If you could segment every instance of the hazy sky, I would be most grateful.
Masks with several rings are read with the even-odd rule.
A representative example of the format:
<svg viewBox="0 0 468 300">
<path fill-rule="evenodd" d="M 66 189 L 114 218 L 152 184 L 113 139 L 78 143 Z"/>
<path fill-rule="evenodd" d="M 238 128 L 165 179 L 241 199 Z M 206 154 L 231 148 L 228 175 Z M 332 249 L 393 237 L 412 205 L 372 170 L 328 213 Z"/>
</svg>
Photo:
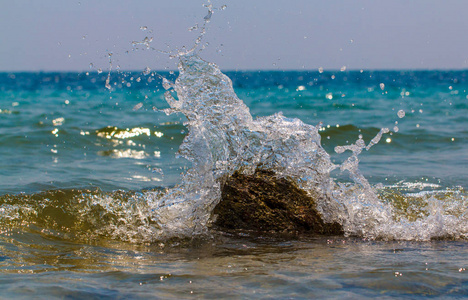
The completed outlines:
<svg viewBox="0 0 468 300">
<path fill-rule="evenodd" d="M 204 41 L 210 43 L 201 55 L 205 59 L 216 63 L 223 69 L 318 69 L 339 69 L 344 66 L 350 69 L 468 69 L 468 1 L 462 0 L 394 0 L 390 1 L 368 0 L 212 0 L 214 7 L 228 6 L 225 10 L 214 12 Z M 204 0 L 146 0 L 132 1 L 110 0 L 81 0 L 77 1 L 45 0 L 4 0 L 0 5 L 0 71 L 37 70 L 87 70 L 101 68 L 105 70 L 109 67 L 107 53 L 113 52 L 113 67 L 120 65 L 121 69 L 131 70 L 175 68 L 175 60 L 168 60 L 168 55 L 152 50 L 135 50 L 131 42 L 153 37 L 151 47 L 161 50 L 174 50 L 184 45 L 191 47 L 199 32 L 187 30 L 197 23 L 202 24 L 207 11 Z M 147 26 L 149 30 L 141 31 L 140 26 Z"/>
</svg>

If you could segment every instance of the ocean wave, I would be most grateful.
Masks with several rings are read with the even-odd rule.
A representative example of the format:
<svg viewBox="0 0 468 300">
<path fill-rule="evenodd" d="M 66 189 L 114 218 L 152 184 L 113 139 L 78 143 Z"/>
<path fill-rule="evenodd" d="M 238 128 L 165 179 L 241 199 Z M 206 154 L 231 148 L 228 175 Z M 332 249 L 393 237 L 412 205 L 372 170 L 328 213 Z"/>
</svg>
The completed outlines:
<svg viewBox="0 0 468 300">
<path fill-rule="evenodd" d="M 367 127 L 361 128 L 351 124 L 332 127 L 307 124 L 296 118 L 288 118 L 281 113 L 253 118 L 247 106 L 235 94 L 231 80 L 214 64 L 205 61 L 192 52 L 180 56 L 179 77 L 173 82 L 166 79 L 163 85 L 166 90 L 165 97 L 170 107 L 163 110 L 168 115 L 176 113 L 185 115 L 186 123 L 155 127 L 140 125 L 124 128 L 113 126 L 102 127 L 88 134 L 102 146 L 109 140 L 111 149 L 100 154 L 112 158 L 124 157 L 138 160 L 147 157 L 147 151 L 131 149 L 126 145 L 119 146 L 121 141 L 132 139 L 165 138 L 165 130 L 177 131 L 181 143 L 178 154 L 192 164 L 178 185 L 164 190 L 117 192 L 62 190 L 26 195 L 5 195 L 0 198 L 2 227 L 38 227 L 50 234 L 67 238 L 85 240 L 116 239 L 137 243 L 145 243 L 174 238 L 183 238 L 203 235 L 209 232 L 213 219 L 213 210 L 221 200 L 221 190 L 224 180 L 236 172 L 251 174 L 259 167 L 291 180 L 307 193 L 321 195 L 316 202 L 317 210 L 326 222 L 336 222 L 343 227 L 345 235 L 369 239 L 399 240 L 466 239 L 468 233 L 466 194 L 463 190 L 424 195 L 404 194 L 400 190 L 371 185 L 359 170 L 360 154 L 378 144 L 383 135 L 392 134 L 388 128 Z M 322 145 L 323 136 L 331 136 L 335 141 L 334 152 L 345 157 L 340 164 L 332 162 L 330 155 Z M 348 175 L 350 180 L 342 182 L 331 176 L 332 171 Z M 414 140 L 410 133 L 404 133 L 399 140 L 402 144 Z M 430 145 L 441 136 L 419 137 Z M 357 139 L 340 143 L 344 136 L 348 138 L 355 132 Z"/>
</svg>

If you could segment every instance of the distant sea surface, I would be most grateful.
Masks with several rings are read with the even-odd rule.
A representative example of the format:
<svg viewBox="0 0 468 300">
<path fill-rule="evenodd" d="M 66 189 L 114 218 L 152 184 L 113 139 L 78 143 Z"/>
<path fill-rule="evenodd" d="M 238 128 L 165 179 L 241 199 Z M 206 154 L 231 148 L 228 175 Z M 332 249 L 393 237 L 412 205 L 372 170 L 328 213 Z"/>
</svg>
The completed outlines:
<svg viewBox="0 0 468 300">
<path fill-rule="evenodd" d="M 186 159 L 177 157 L 177 151 L 187 133 L 183 114 L 166 115 L 162 110 L 168 108 L 160 77 L 174 81 L 179 73 L 160 72 L 145 74 L 139 72 L 91 73 L 0 73 L 0 298 L 42 297 L 103 299 L 132 298 L 301 298 L 448 297 L 459 298 L 468 297 L 468 246 L 465 232 L 455 239 L 424 241 L 378 241 L 357 237 L 307 237 L 291 240 L 245 234 L 214 233 L 210 238 L 183 243 L 143 243 L 94 236 L 93 231 L 110 219 L 118 223 L 121 213 L 117 207 L 111 217 L 92 207 L 92 198 L 105 199 L 111 208 L 115 199 L 133 199 L 147 190 L 164 190 L 176 186 L 191 165 Z M 355 143 L 360 134 L 367 143 L 383 128 L 389 129 L 378 144 L 359 155 L 359 169 L 371 185 L 406 195 L 433 195 L 442 202 L 457 195 L 458 204 L 467 203 L 468 173 L 468 71 L 251 71 L 224 73 L 232 80 L 234 90 L 249 108 L 254 117 L 271 115 L 280 112 L 288 118 L 299 118 L 305 123 L 318 126 L 322 145 L 335 163 L 340 163 L 347 157 L 334 152 L 335 146 Z M 346 174 L 336 170 L 331 174 L 336 181 L 345 183 L 350 181 Z M 109 77 L 110 89 L 105 86 Z"/>
<path fill-rule="evenodd" d="M 52 189 L 97 187 L 106 191 L 118 189 L 138 189 L 157 186 L 166 187 L 176 184 L 187 163 L 181 159 L 176 159 L 175 154 L 185 134 L 184 115 L 167 115 L 153 110 L 167 108 L 159 78 L 138 73 L 111 74 L 114 84 L 111 92 L 104 87 L 107 73 L 1 73 L 0 78 L 0 177 L 0 193 L 32 193 Z M 255 72 L 225 72 L 233 81 L 235 91 L 250 109 L 253 116 L 265 116 L 281 111 L 286 117 L 297 118 L 313 126 L 323 122 L 322 145 L 333 155 L 333 146 L 354 142 L 360 133 L 368 140 L 384 126 L 394 132 L 361 157 L 360 169 L 372 183 L 395 183 L 401 181 L 437 185 L 441 187 L 468 186 L 468 71 L 441 71 L 308 72 L 259 71 Z M 173 78 L 177 75 L 161 73 L 164 77 Z M 162 169 L 163 174 L 153 172 L 154 168 Z M 397 125 L 398 133 L 393 130 Z"/>
</svg>

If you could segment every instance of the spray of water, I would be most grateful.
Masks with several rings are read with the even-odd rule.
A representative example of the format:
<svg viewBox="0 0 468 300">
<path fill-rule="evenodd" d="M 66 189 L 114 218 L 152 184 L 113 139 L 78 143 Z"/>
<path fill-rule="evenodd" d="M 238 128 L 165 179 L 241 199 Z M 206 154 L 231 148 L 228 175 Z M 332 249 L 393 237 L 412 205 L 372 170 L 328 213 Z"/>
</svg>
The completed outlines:
<svg viewBox="0 0 468 300">
<path fill-rule="evenodd" d="M 166 99 L 170 107 L 165 113 L 183 113 L 187 118 L 188 134 L 179 149 L 179 155 L 192 162 L 192 169 L 185 174 L 181 184 L 161 197 L 148 197 L 155 208 L 155 216 L 161 226 L 160 237 L 182 236 L 202 234 L 209 226 L 213 208 L 220 200 L 220 188 L 223 181 L 235 171 L 251 174 L 257 168 L 265 168 L 292 179 L 303 189 L 314 194 L 321 193 L 317 206 L 325 221 L 342 223 L 347 235 L 359 236 L 367 238 L 423 240 L 446 237 L 466 237 L 467 231 L 465 196 L 461 197 L 451 212 L 458 211 L 455 216 L 439 205 L 440 201 L 428 198 L 427 212 L 422 219 L 412 220 L 400 211 L 398 216 L 393 205 L 380 196 L 378 190 L 370 185 L 359 169 L 359 156 L 363 150 L 370 150 L 389 130 L 385 127 L 366 145 L 361 135 L 355 144 L 335 147 L 336 153 L 351 152 L 350 156 L 341 164 L 332 164 L 329 154 L 322 148 L 317 126 L 308 125 L 297 119 L 286 118 L 281 113 L 254 119 L 246 106 L 235 94 L 231 81 L 216 65 L 205 61 L 192 51 L 179 56 L 179 78 L 173 83 L 166 82 Z M 329 174 L 337 168 L 349 174 L 352 183 L 337 183 Z"/>
<path fill-rule="evenodd" d="M 214 208 L 221 199 L 221 184 L 236 171 L 251 175 L 257 168 L 267 169 L 293 180 L 301 188 L 312 195 L 321 195 L 317 200 L 317 208 L 326 222 L 339 222 L 347 235 L 373 239 L 427 240 L 435 238 L 468 238 L 468 209 L 466 193 L 462 190 L 448 191 L 441 196 L 436 194 L 416 195 L 404 195 L 371 186 L 359 169 L 359 155 L 374 146 L 389 129 L 383 128 L 367 145 L 361 135 L 354 144 L 336 147 L 334 152 L 343 153 L 349 150 L 350 156 L 341 164 L 332 163 L 330 156 L 322 147 L 319 132 L 320 126 L 305 124 L 301 120 L 288 118 L 279 113 L 265 117 L 253 118 L 247 106 L 235 94 L 231 81 L 215 64 L 202 60 L 197 52 L 214 10 L 209 4 L 200 35 L 191 49 L 177 52 L 174 56 L 179 62 L 179 76 L 175 83 L 163 78 L 163 86 L 166 90 L 165 97 L 170 108 L 164 110 L 166 114 L 180 113 L 186 116 L 188 133 L 180 147 L 178 155 L 192 162 L 192 168 L 184 174 L 180 184 L 168 190 L 136 193 L 122 197 L 116 194 L 88 193 L 79 192 L 70 196 L 66 215 L 59 218 L 69 220 L 68 224 L 59 224 L 55 221 L 48 222 L 51 218 L 50 207 L 64 207 L 61 203 L 51 201 L 49 197 L 42 197 L 40 201 L 4 197 L 0 199 L 1 218 L 3 223 L 17 225 L 27 223 L 67 231 L 83 232 L 87 236 L 104 236 L 134 242 L 149 242 L 176 237 L 190 237 L 204 234 L 209 230 Z M 330 173 L 337 169 L 350 175 L 350 182 L 337 182 Z"/>
</svg>

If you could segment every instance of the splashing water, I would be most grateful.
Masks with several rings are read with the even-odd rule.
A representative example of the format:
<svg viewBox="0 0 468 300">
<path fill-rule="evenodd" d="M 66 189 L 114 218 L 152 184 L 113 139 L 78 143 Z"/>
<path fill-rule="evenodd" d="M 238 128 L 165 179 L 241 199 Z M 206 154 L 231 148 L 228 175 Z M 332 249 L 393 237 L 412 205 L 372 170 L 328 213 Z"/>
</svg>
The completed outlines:
<svg viewBox="0 0 468 300">
<path fill-rule="evenodd" d="M 231 80 L 214 64 L 203 60 L 195 52 L 201 43 L 215 9 L 210 3 L 202 26 L 196 25 L 189 30 L 200 30 L 194 45 L 190 50 L 184 49 L 170 56 L 179 60 L 179 76 L 174 83 L 161 77 L 166 100 L 170 108 L 162 110 L 167 114 L 182 113 L 187 119 L 188 133 L 179 149 L 179 156 L 191 162 L 192 168 L 185 173 L 180 184 L 173 188 L 162 191 L 104 193 L 84 191 L 68 191 L 57 200 L 57 195 L 40 195 L 11 198 L 7 195 L 0 197 L 0 221 L 7 226 L 33 225 L 66 235 L 72 231 L 83 239 L 103 237 L 139 243 L 153 242 L 161 239 L 190 237 L 207 233 L 213 218 L 213 210 L 221 199 L 221 187 L 224 181 L 236 171 L 251 175 L 258 168 L 267 169 L 292 180 L 301 188 L 312 195 L 320 195 L 316 200 L 317 208 L 326 222 L 338 222 L 343 226 L 346 235 L 369 239 L 426 240 L 437 238 L 468 238 L 468 216 L 467 193 L 461 189 L 449 190 L 442 194 L 404 195 L 385 188 L 372 186 L 359 170 L 359 154 L 377 144 L 390 129 L 384 128 L 367 144 L 360 135 L 354 144 L 335 147 L 335 152 L 339 154 L 351 151 L 350 155 L 340 164 L 335 164 L 322 146 L 319 132 L 321 125 L 313 126 L 296 119 L 287 118 L 281 112 L 265 117 L 253 118 L 248 108 L 234 91 Z M 336 170 L 347 173 L 352 182 L 339 182 L 331 176 L 331 172 Z M 112 53 L 109 53 L 109 72 L 104 86 L 111 91 L 110 77 L 112 69 Z M 153 38 L 146 38 L 141 42 L 133 42 L 133 46 L 142 45 L 148 48 Z M 405 115 L 405 111 L 401 110 L 396 114 L 402 119 Z M 152 69 L 146 67 L 142 74 L 149 75 Z M 141 102 L 133 110 L 141 108 Z M 382 82 L 381 89 L 386 88 Z"/>
<path fill-rule="evenodd" d="M 233 91 L 231 80 L 219 70 L 216 65 L 204 61 L 197 55 L 190 53 L 180 57 L 180 76 L 172 86 L 177 94 L 177 101 L 172 95 L 170 91 L 166 91 L 166 99 L 171 107 L 166 113 L 180 112 L 187 116 L 189 132 L 179 150 L 180 155 L 192 162 L 193 167 L 185 176 L 181 185 L 156 202 L 165 217 L 161 224 L 170 229 L 171 234 L 199 233 L 206 229 L 214 206 L 219 202 L 221 193 L 220 188 L 223 180 L 237 170 L 252 174 L 257 167 L 273 170 L 279 174 L 297 179 L 303 188 L 322 187 L 329 181 L 328 173 L 334 168 L 328 155 L 320 145 L 320 137 L 316 127 L 305 124 L 299 120 L 286 118 L 280 113 L 268 117 L 253 119 L 248 109 Z M 327 209 L 330 203 L 323 203 L 323 210 Z M 176 228 L 183 232 L 174 232 Z"/>
<path fill-rule="evenodd" d="M 187 118 L 188 134 L 179 149 L 179 155 L 192 162 L 192 168 L 185 175 L 181 184 L 161 197 L 147 195 L 160 226 L 158 237 L 186 236 L 205 233 L 209 225 L 213 208 L 220 200 L 222 181 L 236 170 L 250 175 L 257 168 L 271 169 L 278 174 L 292 179 L 304 190 L 321 194 L 317 206 L 327 222 L 337 221 L 343 225 L 347 235 L 355 235 L 367 238 L 424 240 L 443 237 L 466 238 L 468 232 L 466 216 L 466 196 L 463 191 L 453 203 L 450 211 L 445 210 L 437 199 L 428 196 L 427 213 L 421 218 L 412 221 L 401 212 L 398 218 L 392 205 L 380 198 L 376 189 L 372 187 L 358 169 L 359 154 L 375 145 L 388 130 L 384 128 L 366 145 L 361 135 L 355 144 L 335 147 L 338 154 L 348 150 L 353 153 L 340 165 L 333 164 L 328 153 L 322 148 L 317 127 L 306 124 L 298 119 L 288 119 L 280 113 L 270 116 L 253 119 L 248 108 L 235 94 L 230 79 L 214 64 L 205 61 L 192 52 L 180 56 L 179 76 L 174 83 L 165 82 L 165 97 L 171 108 L 164 111 L 168 114 L 183 113 Z M 329 172 L 338 169 L 348 172 L 353 183 L 335 183 Z"/>
<path fill-rule="evenodd" d="M 372 186 L 359 171 L 359 154 L 377 144 L 388 129 L 384 128 L 367 144 L 360 135 L 355 143 L 334 148 L 337 153 L 350 153 L 343 163 L 335 164 L 322 146 L 319 132 L 321 125 L 314 126 L 306 124 L 300 120 L 288 118 L 279 113 L 264 117 L 253 118 L 247 106 L 235 94 L 231 81 L 215 64 L 206 62 L 192 51 L 179 56 L 179 77 L 173 82 L 163 77 L 162 84 L 166 90 L 165 97 L 170 108 L 164 110 L 167 114 L 181 113 L 186 116 L 188 133 L 179 149 L 179 155 L 191 162 L 192 168 L 186 172 L 179 185 L 171 189 L 140 192 L 116 192 L 112 193 L 81 191 L 72 191 L 19 196 L 0 196 L 0 220 L 5 228 L 23 227 L 45 229 L 40 232 L 65 238 L 69 236 L 88 241 L 96 239 L 116 239 L 138 243 L 144 243 L 176 237 L 181 238 L 204 234 L 209 231 L 214 208 L 221 199 L 221 186 L 225 179 L 236 171 L 251 175 L 257 168 L 268 169 L 292 180 L 301 188 L 313 195 L 319 195 L 316 199 L 317 208 L 326 222 L 338 222 L 343 226 L 346 235 L 369 239 L 426 240 L 437 238 L 468 238 L 467 193 L 461 189 L 421 194 L 400 194 L 397 189 Z M 340 182 L 331 175 L 334 170 L 349 174 L 351 182 Z M 133 135 L 142 133 L 133 129 L 125 134 Z M 111 135 L 122 134 L 113 128 Z"/>
</svg>

